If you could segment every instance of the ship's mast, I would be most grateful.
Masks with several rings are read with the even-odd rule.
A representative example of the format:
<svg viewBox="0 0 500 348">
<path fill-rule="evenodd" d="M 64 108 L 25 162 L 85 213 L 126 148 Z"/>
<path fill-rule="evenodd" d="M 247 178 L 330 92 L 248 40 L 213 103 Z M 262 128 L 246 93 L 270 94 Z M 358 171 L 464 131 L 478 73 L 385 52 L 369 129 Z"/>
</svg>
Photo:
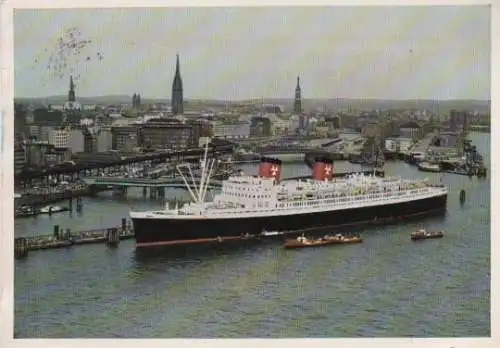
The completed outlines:
<svg viewBox="0 0 500 348">
<path fill-rule="evenodd" d="M 202 190 L 200 194 L 200 198 L 201 202 L 204 202 L 206 197 L 207 189 L 209 185 L 210 178 L 212 173 L 215 161 L 215 159 L 212 159 L 210 162 L 210 166 L 205 182 Z"/>
<path fill-rule="evenodd" d="M 178 172 L 181 176 L 194 202 L 198 203 L 202 208 L 202 203 L 204 202 L 208 185 L 213 168 L 215 160 L 213 158 L 207 165 L 208 147 L 208 139 L 205 145 L 205 150 L 203 159 L 200 163 L 201 172 L 201 176 L 199 186 L 196 185 L 194 177 L 189 163 L 185 163 L 177 165 L 176 168 Z M 193 191 L 188 183 L 188 181 L 185 176 L 181 169 L 184 167 L 187 167 L 190 175 L 194 190 L 194 193 Z"/>
<path fill-rule="evenodd" d="M 188 166 L 188 170 L 191 178 L 191 181 L 193 185 L 194 190 L 196 194 L 196 197 L 199 197 L 199 191 L 196 185 L 196 184 L 193 173 L 192 174 L 191 166 Z"/>
<path fill-rule="evenodd" d="M 375 151 L 375 141 L 372 145 L 372 154 L 371 152 L 372 159 L 370 160 L 374 161 L 372 167 L 372 175 L 374 176 L 376 171 L 377 161 L 378 161 L 378 157 Z"/>
<path fill-rule="evenodd" d="M 187 181 L 186 178 L 182 172 L 181 168 L 183 167 L 187 167 L 190 168 L 190 165 L 188 164 L 180 164 L 176 166 L 176 168 L 177 170 L 184 182 L 193 200 L 193 201 L 197 201 L 197 195 L 194 194 L 190 187 L 190 186 Z M 192 178 L 194 182 L 194 178 L 192 176 Z M 197 186 L 195 185 L 194 185 L 195 187 Z"/>
<path fill-rule="evenodd" d="M 199 192 L 198 199 L 198 203 L 203 202 L 203 198 L 202 195 L 205 189 L 205 187 L 207 183 L 205 181 L 207 180 L 206 176 L 209 165 L 207 165 L 208 145 L 208 138 L 207 141 L 205 145 L 205 150 L 203 160 L 200 164 L 201 169 L 202 169 L 200 181 Z"/>
</svg>

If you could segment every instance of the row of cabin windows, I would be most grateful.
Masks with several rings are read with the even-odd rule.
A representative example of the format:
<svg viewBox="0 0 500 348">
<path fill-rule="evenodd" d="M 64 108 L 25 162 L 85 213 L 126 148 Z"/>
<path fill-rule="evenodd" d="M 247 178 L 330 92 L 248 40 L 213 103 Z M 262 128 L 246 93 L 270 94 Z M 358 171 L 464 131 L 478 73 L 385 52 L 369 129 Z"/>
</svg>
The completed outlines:
<svg viewBox="0 0 500 348">
<path fill-rule="evenodd" d="M 290 208 L 304 206 L 316 206 L 320 204 L 325 204 L 344 203 L 347 201 L 352 201 L 354 199 L 344 198 L 339 200 L 334 199 L 330 199 L 321 201 L 308 201 L 289 203 L 284 203 L 278 204 L 274 207 L 279 209 Z M 269 202 L 261 201 L 263 202 L 257 202 L 256 208 L 266 208 L 270 207 Z M 378 196 L 378 200 L 379 199 L 389 198 L 389 195 L 382 195 Z M 366 197 L 356 197 L 355 201 L 360 198 L 367 198 Z M 246 213 L 251 212 L 247 210 L 241 211 Z M 400 196 L 405 194 L 404 192 L 399 194 Z M 394 195 L 390 196 L 394 198 Z"/>
<path fill-rule="evenodd" d="M 285 203 L 279 204 L 277 208 L 287 208 L 291 207 L 310 206 L 314 206 L 320 203 L 319 201 L 302 201 L 304 202 Z M 322 205 L 323 204 L 344 203 L 350 201 L 357 201 L 361 200 L 366 199 L 368 196 L 357 196 L 353 198 L 330 199 L 321 201 Z M 390 195 L 386 194 L 377 196 L 373 195 L 369 196 L 368 197 L 369 198 L 376 198 L 381 199 L 394 197 L 396 195 Z M 397 195 L 406 195 L 402 192 Z M 417 193 L 415 191 L 411 193 Z"/>
<path fill-rule="evenodd" d="M 250 195 L 252 194 L 247 194 L 236 192 L 226 192 L 225 194 L 229 196 L 239 197 L 243 197 L 261 199 L 269 199 L 271 195 L 267 194 L 256 194 Z"/>
<path fill-rule="evenodd" d="M 340 202 L 344 202 L 354 200 L 370 199 L 378 197 L 388 197 L 401 196 L 407 194 L 407 192 L 399 192 L 396 194 L 373 194 L 354 196 L 337 196 L 327 195 L 323 197 L 319 198 L 322 200 L 334 198 L 336 201 Z M 308 199 L 313 199 L 312 197 Z M 415 193 L 417 192 L 413 192 L 411 193 Z"/>
<path fill-rule="evenodd" d="M 396 195 L 389 193 L 384 194 L 380 195 L 373 194 L 356 196 L 349 196 L 343 197 L 335 201 L 344 202 L 353 200 L 355 201 L 359 201 L 367 198 L 372 199 L 377 197 L 381 198 L 386 197 L 384 198 L 390 197 Z M 237 192 L 226 192 L 226 194 L 230 196 L 241 197 L 253 198 L 258 199 L 269 199 L 271 195 L 267 194 L 255 194 L 251 195 Z M 296 207 L 304 203 L 287 203 L 287 207 L 290 206 Z M 306 205 L 310 205 L 317 204 L 316 202 L 306 202 Z M 419 191 L 414 190 L 409 193 L 411 194 L 415 194 Z M 336 200 L 329 199 L 326 203 L 330 203 Z M 399 192 L 398 195 L 404 195 L 406 192 Z M 324 198 L 329 198 L 332 196 L 328 196 Z"/>
<path fill-rule="evenodd" d="M 252 191 L 251 188 L 251 187 L 238 186 L 230 185 L 225 185 L 225 187 L 224 188 L 229 191 Z M 261 189 L 265 190 L 263 191 L 269 192 L 271 188 L 265 187 Z"/>
</svg>

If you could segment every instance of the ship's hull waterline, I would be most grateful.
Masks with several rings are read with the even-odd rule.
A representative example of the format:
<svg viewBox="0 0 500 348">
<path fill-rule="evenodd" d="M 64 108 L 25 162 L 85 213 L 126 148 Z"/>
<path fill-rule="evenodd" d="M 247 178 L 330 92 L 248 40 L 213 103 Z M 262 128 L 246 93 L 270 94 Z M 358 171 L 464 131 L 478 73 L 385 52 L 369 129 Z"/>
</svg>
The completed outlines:
<svg viewBox="0 0 500 348">
<path fill-rule="evenodd" d="M 237 239 L 246 234 L 251 236 L 260 234 L 264 231 L 274 231 L 301 232 L 345 226 L 354 226 L 403 218 L 435 214 L 444 214 L 446 210 L 447 193 L 433 197 L 392 204 L 341 210 L 303 214 L 299 213 L 292 215 L 239 218 L 224 218 L 210 219 L 199 218 L 187 219 L 163 218 L 159 219 L 137 218 L 132 218 L 134 228 L 137 247 L 142 247 L 160 245 L 183 245 Z"/>
</svg>

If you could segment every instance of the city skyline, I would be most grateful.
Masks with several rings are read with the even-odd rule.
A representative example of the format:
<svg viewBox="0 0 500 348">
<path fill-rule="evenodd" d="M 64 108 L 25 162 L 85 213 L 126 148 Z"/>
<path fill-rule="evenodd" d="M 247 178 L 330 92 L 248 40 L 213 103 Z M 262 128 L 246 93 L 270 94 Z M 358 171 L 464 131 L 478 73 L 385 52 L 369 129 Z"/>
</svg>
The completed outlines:
<svg viewBox="0 0 500 348">
<path fill-rule="evenodd" d="M 67 94 L 70 69 L 77 78 L 76 96 L 83 97 L 141 94 L 142 99 L 170 99 L 176 58 L 179 53 L 185 99 L 243 100 L 261 98 L 293 99 L 298 74 L 301 79 L 302 99 L 434 99 L 438 100 L 461 99 L 490 100 L 490 11 L 488 6 L 424 6 L 416 7 L 228 8 L 202 8 L 74 10 L 16 10 L 14 16 L 14 46 L 15 98 L 38 98 Z M 50 54 L 54 55 L 57 38 L 71 27 L 77 28 L 82 40 L 92 41 L 77 54 L 73 50 L 56 55 L 57 64 L 49 61 Z M 201 22 L 201 29 L 194 25 Z"/>
</svg>

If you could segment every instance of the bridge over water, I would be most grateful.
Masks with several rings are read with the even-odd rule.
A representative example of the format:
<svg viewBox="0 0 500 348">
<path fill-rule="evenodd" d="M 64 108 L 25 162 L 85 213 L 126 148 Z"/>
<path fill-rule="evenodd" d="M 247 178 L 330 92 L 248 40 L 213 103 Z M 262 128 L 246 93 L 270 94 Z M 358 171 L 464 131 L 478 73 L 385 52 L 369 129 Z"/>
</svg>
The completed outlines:
<svg viewBox="0 0 500 348">
<path fill-rule="evenodd" d="M 75 175 L 106 168 L 111 168 L 130 165 L 136 163 L 145 163 L 149 162 L 158 163 L 196 161 L 203 157 L 205 150 L 204 148 L 193 148 L 179 151 L 157 151 L 149 153 L 139 154 L 122 154 L 116 151 L 109 152 L 108 156 L 105 160 L 97 158 L 75 158 L 74 160 L 50 167 L 36 168 L 29 168 L 17 175 L 18 180 L 24 181 L 39 178 L 46 178 L 50 175 L 71 174 Z M 209 145 L 208 156 L 211 158 L 219 154 L 228 154 L 233 152 L 234 145 L 230 143 L 224 142 L 223 144 Z M 103 156 L 105 152 L 98 155 Z"/>
<path fill-rule="evenodd" d="M 270 153 L 285 153 L 289 154 L 302 153 L 302 154 L 309 150 L 313 149 L 318 147 L 307 144 L 295 144 L 280 143 L 276 144 L 272 144 L 258 145 L 249 147 L 252 151 L 263 154 Z"/>
<path fill-rule="evenodd" d="M 181 188 L 186 189 L 186 186 L 182 178 L 177 177 L 153 179 L 145 178 L 136 178 L 114 177 L 86 177 L 82 180 L 89 186 L 110 186 L 123 188 L 132 187 L 155 188 Z M 222 181 L 218 180 L 211 180 L 207 188 L 211 189 L 220 188 L 222 185 Z M 190 185 L 192 189 L 193 187 L 190 177 L 187 181 Z M 197 181 L 194 182 L 198 185 Z"/>
</svg>

